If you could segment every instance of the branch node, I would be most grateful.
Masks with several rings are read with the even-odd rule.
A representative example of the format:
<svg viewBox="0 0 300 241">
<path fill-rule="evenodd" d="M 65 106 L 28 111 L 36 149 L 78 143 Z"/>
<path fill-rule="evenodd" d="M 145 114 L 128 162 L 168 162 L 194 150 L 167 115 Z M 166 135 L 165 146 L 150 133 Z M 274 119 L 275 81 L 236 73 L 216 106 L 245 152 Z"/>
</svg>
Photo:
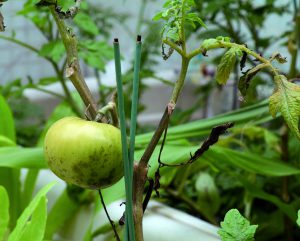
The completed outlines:
<svg viewBox="0 0 300 241">
<path fill-rule="evenodd" d="M 174 110 L 176 105 L 175 104 L 170 102 L 171 103 L 168 103 L 167 107 L 168 111 L 168 115 L 171 116 Z"/>
</svg>

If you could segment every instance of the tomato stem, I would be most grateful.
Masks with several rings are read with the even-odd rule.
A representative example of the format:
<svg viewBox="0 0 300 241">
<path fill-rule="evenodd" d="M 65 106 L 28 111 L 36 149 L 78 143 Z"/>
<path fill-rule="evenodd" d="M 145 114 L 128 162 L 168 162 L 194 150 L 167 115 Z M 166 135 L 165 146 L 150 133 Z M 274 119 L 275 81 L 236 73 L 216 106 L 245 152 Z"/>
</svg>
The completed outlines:
<svg viewBox="0 0 300 241">
<path fill-rule="evenodd" d="M 93 120 L 96 116 L 97 112 L 97 107 L 96 102 L 93 97 L 85 81 L 80 68 L 77 47 L 77 40 L 74 34 L 71 29 L 66 26 L 64 20 L 61 19 L 54 6 L 50 5 L 49 8 L 58 28 L 60 34 L 67 53 L 67 61 L 66 76 L 70 79 L 74 86 L 77 90 L 86 106 L 89 107 L 89 112 Z"/>
<path fill-rule="evenodd" d="M 107 217 L 109 221 L 115 235 L 115 237 L 117 241 L 121 241 L 121 240 L 117 232 L 116 227 L 114 223 L 110 217 L 110 216 L 107 210 L 104 200 L 101 190 L 99 188 L 98 192 L 100 197 L 101 204 L 102 204 Z"/>
</svg>

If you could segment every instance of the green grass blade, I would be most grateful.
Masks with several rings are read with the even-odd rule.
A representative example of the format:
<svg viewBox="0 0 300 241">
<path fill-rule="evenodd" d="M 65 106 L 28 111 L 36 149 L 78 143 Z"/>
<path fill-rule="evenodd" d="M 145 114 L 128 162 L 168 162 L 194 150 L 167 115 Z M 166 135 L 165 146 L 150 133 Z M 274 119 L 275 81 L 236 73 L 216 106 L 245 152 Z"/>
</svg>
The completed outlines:
<svg viewBox="0 0 300 241">
<path fill-rule="evenodd" d="M 20 241 L 18 240 L 27 241 L 42 241 L 43 239 L 46 225 L 47 215 L 47 200 L 45 196 L 43 196 L 38 203 L 31 216 L 25 227 L 24 226 L 24 230 L 22 233 L 21 237 L 16 237 L 15 241 Z"/>
<path fill-rule="evenodd" d="M 19 238 L 23 235 L 26 230 L 26 228 L 28 221 L 32 215 L 33 213 L 39 205 L 40 202 L 42 198 L 44 198 L 48 191 L 53 187 L 55 183 L 53 182 L 51 183 L 50 183 L 44 187 L 39 191 L 31 202 L 26 208 L 18 219 L 17 224 L 13 231 L 11 233 L 8 239 L 8 241 L 15 241 L 20 240 Z"/>
<path fill-rule="evenodd" d="M 133 209 L 132 196 L 132 184 L 130 175 L 130 171 L 127 142 L 126 127 L 125 115 L 124 106 L 123 87 L 122 83 L 121 68 L 120 54 L 119 43 L 116 38 L 114 42 L 114 47 L 115 67 L 117 84 L 118 102 L 118 107 L 120 122 L 121 133 L 122 143 L 122 147 L 124 166 L 125 185 L 126 193 L 126 214 L 125 231 L 126 229 L 125 236 L 125 240 L 134 241 L 135 237 L 134 232 Z"/>
<path fill-rule="evenodd" d="M 4 167 L 0 167 L 0 185 L 4 187 L 8 193 L 10 205 L 9 204 L 10 218 L 10 228 L 15 226 L 17 219 L 21 212 L 21 201 L 20 203 L 21 195 L 21 191 L 20 174 L 20 170 L 13 168 Z M 0 206 L 1 204 L 1 199 L 0 201 Z M 0 157 L 0 161 L 2 161 L 1 159 Z"/>
<path fill-rule="evenodd" d="M 7 230 L 9 223 L 9 199 L 8 194 L 3 186 L 0 186 L 0 198 L 1 202 L 0 209 L 0 240 L 3 240 L 5 234 Z"/>
<path fill-rule="evenodd" d="M 71 199 L 67 193 L 66 188 L 59 197 L 50 211 L 48 215 L 45 233 L 45 238 L 51 240 L 52 240 L 54 233 L 61 229 L 76 212 L 79 208 L 80 204 Z"/>
<path fill-rule="evenodd" d="M 10 108 L 2 95 L 0 95 L 0 134 L 5 136 L 10 139 L 14 142 L 16 141 L 15 130 L 14 122 L 12 113 L 10 109 Z"/>
<path fill-rule="evenodd" d="M 47 168 L 47 165 L 44 156 L 43 152 L 43 148 L 39 147 L 30 148 L 14 147 L 1 147 L 0 150 L 0 167 L 19 168 L 37 168 L 41 169 L 43 168 Z"/>
<path fill-rule="evenodd" d="M 26 175 L 24 186 L 22 194 L 22 201 L 21 199 L 22 207 L 22 211 L 30 202 L 30 201 L 32 198 L 36 182 L 38 177 L 39 171 L 39 169 L 29 169 Z"/>
<path fill-rule="evenodd" d="M 167 140 L 173 140 L 183 138 L 198 137 L 205 136 L 210 133 L 212 127 L 227 122 L 234 122 L 235 126 L 242 125 L 247 123 L 252 124 L 258 124 L 266 122 L 272 119 L 271 115 L 268 112 L 268 100 L 264 100 L 256 104 L 243 108 L 223 114 L 215 116 L 211 118 L 198 120 L 184 124 L 179 125 L 168 129 L 168 136 Z M 136 137 L 136 145 L 140 145 L 142 148 L 148 143 L 154 133 L 152 132 L 148 133 L 142 134 Z"/>
<path fill-rule="evenodd" d="M 130 131 L 130 149 L 129 154 L 130 172 L 131 182 L 132 184 L 133 172 L 134 153 L 135 147 L 135 138 L 136 132 L 137 114 L 138 104 L 139 84 L 139 75 L 140 71 L 141 55 L 141 40 L 140 36 L 138 36 L 136 44 L 135 58 L 134 71 L 133 85 L 132 98 L 131 114 Z"/>
</svg>

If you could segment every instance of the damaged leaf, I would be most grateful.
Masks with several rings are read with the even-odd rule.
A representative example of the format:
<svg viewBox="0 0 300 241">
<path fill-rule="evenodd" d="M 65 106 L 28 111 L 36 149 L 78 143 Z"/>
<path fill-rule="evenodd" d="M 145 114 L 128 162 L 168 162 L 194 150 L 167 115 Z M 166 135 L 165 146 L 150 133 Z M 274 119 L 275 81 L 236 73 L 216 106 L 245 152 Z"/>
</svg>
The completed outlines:
<svg viewBox="0 0 300 241">
<path fill-rule="evenodd" d="M 238 87 L 239 91 L 241 92 L 242 96 L 246 96 L 248 88 L 249 88 L 251 80 L 253 79 L 258 72 L 268 66 L 265 64 L 260 64 L 250 69 L 249 69 L 245 72 L 243 74 L 240 78 L 239 80 Z"/>
<path fill-rule="evenodd" d="M 276 84 L 276 87 L 273 94 L 269 99 L 269 110 L 272 116 L 275 117 L 277 112 L 280 111 L 285 120 L 288 126 L 295 135 L 300 139 L 299 125 L 300 109 L 300 87 L 296 84 L 289 82 L 284 75 L 275 76 L 274 80 Z"/>
</svg>

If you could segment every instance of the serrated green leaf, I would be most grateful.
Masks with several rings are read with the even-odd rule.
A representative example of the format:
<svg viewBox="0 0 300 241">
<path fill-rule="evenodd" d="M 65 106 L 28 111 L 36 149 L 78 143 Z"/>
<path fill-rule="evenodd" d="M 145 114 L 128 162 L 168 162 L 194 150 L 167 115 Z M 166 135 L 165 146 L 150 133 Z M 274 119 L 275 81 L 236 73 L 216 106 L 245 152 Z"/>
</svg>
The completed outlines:
<svg viewBox="0 0 300 241">
<path fill-rule="evenodd" d="M 288 81 L 286 77 L 282 75 L 279 75 L 274 78 L 276 85 L 275 91 L 269 99 L 269 110 L 272 116 L 275 117 L 277 112 L 281 112 L 282 115 L 291 131 L 300 139 L 299 125 L 300 109 L 300 86 L 297 85 Z"/>
<path fill-rule="evenodd" d="M 250 225 L 250 222 L 245 218 L 241 215 L 237 209 L 232 209 L 226 213 L 225 218 L 223 222 L 221 222 L 221 228 L 218 232 L 222 240 L 223 241 L 255 241 L 254 236 L 258 225 Z"/>
<path fill-rule="evenodd" d="M 0 186 L 0 198 L 1 202 L 0 209 L 0 240 L 3 240 L 3 238 L 6 232 L 9 222 L 9 198 L 7 193 L 4 187 L 2 186 Z"/>
<path fill-rule="evenodd" d="M 156 14 L 153 18 L 154 22 L 161 19 L 166 20 L 161 32 L 164 38 L 169 38 L 176 42 L 181 40 L 180 39 L 185 36 L 182 36 L 181 29 L 183 24 L 191 25 L 194 29 L 196 27 L 196 23 L 200 24 L 201 26 L 206 27 L 204 23 L 196 13 L 192 12 L 193 8 L 195 4 L 194 0 L 175 0 L 177 1 L 171 0 L 173 1 L 166 1 L 163 6 L 164 10 Z"/>
<path fill-rule="evenodd" d="M 193 23 L 197 23 L 201 25 L 202 27 L 207 28 L 207 27 L 203 21 L 197 14 L 192 12 L 193 13 L 189 13 L 186 15 L 186 19 L 189 20 L 188 23 L 194 25 L 196 25 Z"/>
<path fill-rule="evenodd" d="M 237 56 L 241 56 L 242 55 L 242 51 L 238 48 L 232 47 L 225 53 L 221 59 L 221 61 L 217 68 L 217 70 L 216 79 L 219 84 L 226 84 L 226 83 L 229 78 L 230 74 L 233 69 L 234 68 Z"/>
<path fill-rule="evenodd" d="M 175 41 L 179 41 L 179 37 L 178 30 L 177 28 L 170 28 L 169 30 L 168 28 L 168 32 L 167 30 L 165 35 L 167 35 L 165 36 Z"/>
<path fill-rule="evenodd" d="M 28 221 L 38 206 L 42 198 L 44 198 L 48 191 L 53 187 L 55 183 L 51 182 L 53 183 L 50 183 L 44 187 L 39 191 L 31 202 L 23 212 L 19 218 L 16 226 L 9 236 L 8 241 L 19 241 L 26 229 L 26 226 Z"/>
</svg>

